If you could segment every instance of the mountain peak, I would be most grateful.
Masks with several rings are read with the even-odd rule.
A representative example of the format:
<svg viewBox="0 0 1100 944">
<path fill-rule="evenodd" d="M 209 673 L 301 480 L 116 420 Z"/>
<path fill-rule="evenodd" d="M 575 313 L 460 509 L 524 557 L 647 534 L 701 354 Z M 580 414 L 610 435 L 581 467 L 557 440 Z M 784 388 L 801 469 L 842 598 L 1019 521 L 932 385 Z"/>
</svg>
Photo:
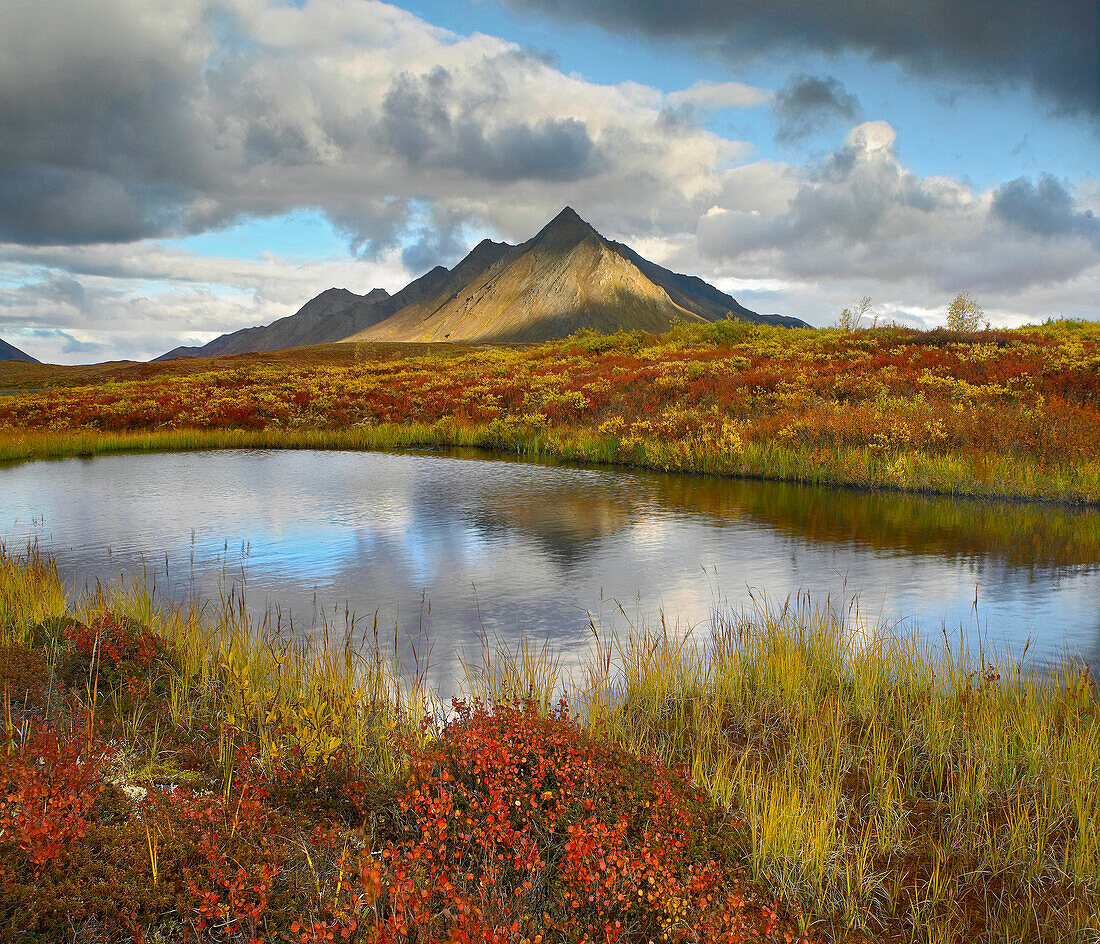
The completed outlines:
<svg viewBox="0 0 1100 944">
<path fill-rule="evenodd" d="M 573 208 L 566 206 L 529 242 L 534 243 L 549 243 L 561 245 L 572 245 L 589 236 L 599 236 L 596 230 L 579 216 Z"/>
<path fill-rule="evenodd" d="M 577 224 L 588 225 L 571 206 L 565 206 L 551 222 L 551 225 L 558 224 L 558 225 L 567 224 Z"/>
</svg>

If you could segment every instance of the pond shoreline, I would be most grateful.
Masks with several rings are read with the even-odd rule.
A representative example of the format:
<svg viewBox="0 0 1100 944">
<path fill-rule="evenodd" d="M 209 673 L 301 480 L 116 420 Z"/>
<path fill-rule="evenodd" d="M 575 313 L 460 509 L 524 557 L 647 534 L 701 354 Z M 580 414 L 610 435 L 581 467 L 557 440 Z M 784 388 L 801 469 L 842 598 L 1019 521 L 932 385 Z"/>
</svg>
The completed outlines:
<svg viewBox="0 0 1100 944">
<path fill-rule="evenodd" d="M 0 468 L 32 461 L 95 457 L 105 455 L 210 451 L 228 449 L 255 449 L 382 452 L 472 450 L 488 457 L 547 463 L 579 468 L 646 471 L 764 482 L 776 482 L 869 493 L 893 493 L 983 501 L 1100 508 L 1100 495 L 1089 497 L 1001 491 L 986 485 L 951 489 L 877 481 L 850 481 L 832 478 L 819 469 L 796 475 L 703 468 L 661 461 L 631 460 L 584 448 L 568 442 L 555 444 L 540 436 L 516 437 L 506 442 L 492 442 L 500 436 L 486 428 L 457 431 L 413 424 L 402 427 L 373 427 L 345 430 L 309 429 L 298 430 L 180 429 L 125 432 L 103 432 L 88 430 L 50 432 L 0 430 Z M 799 457 L 792 451 L 784 464 L 795 465 Z"/>
<path fill-rule="evenodd" d="M 951 498 L 559 463 L 462 449 L 420 447 L 401 451 L 239 449 L 111 455 L 76 462 L 0 467 L 0 488 L 8 499 L 0 519 L 0 535 L 17 545 L 33 539 L 58 555 L 66 581 L 111 584 L 120 570 L 148 568 L 169 601 L 246 591 L 249 614 L 305 635 L 334 622 L 342 632 L 345 609 L 368 629 L 376 611 L 383 630 L 416 640 L 423 630 L 446 653 L 456 646 L 478 653 L 484 631 L 516 644 L 521 636 L 550 639 L 557 648 L 584 650 L 590 635 L 589 618 L 624 629 L 631 619 L 682 627 L 706 625 L 723 601 L 748 606 L 753 592 L 781 598 L 806 592 L 848 606 L 857 593 L 862 619 L 895 612 L 931 639 L 940 625 L 975 628 L 1020 652 L 1030 639 L 1030 659 L 1052 659 L 1066 650 L 1100 662 L 1100 628 L 1088 603 L 1100 572 L 1100 510 L 1091 507 Z M 455 673 L 458 667 L 436 661 L 431 672 Z"/>
</svg>

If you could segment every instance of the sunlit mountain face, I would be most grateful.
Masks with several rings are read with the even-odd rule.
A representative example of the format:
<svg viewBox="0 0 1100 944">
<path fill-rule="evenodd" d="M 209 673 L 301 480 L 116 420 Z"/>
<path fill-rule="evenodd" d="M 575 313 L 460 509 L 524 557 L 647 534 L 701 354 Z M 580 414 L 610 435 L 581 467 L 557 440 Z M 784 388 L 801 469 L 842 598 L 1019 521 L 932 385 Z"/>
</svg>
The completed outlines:
<svg viewBox="0 0 1100 944">
<path fill-rule="evenodd" d="M 704 322 L 725 318 L 789 326 L 806 326 L 800 319 L 779 315 L 760 315 L 700 278 L 678 274 L 646 260 L 625 245 L 605 239 L 568 206 L 531 238 L 518 246 L 484 240 L 450 270 L 438 265 L 394 295 L 377 288 L 364 297 L 333 287 L 305 304 L 297 313 L 265 327 L 244 329 L 197 347 L 176 348 L 160 358 L 257 352 L 344 340 L 413 341 L 540 341 L 562 338 L 582 329 L 601 331 L 642 330 L 660 333 L 681 322 Z"/>
</svg>

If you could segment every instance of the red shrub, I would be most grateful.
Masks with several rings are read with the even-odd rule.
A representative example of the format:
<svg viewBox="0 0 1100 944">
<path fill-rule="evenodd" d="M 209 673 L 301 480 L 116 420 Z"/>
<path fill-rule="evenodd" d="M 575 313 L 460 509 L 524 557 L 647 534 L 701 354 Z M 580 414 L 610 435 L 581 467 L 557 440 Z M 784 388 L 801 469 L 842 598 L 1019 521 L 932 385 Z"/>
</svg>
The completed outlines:
<svg viewBox="0 0 1100 944">
<path fill-rule="evenodd" d="M 531 706 L 487 708 L 455 702 L 457 717 L 424 746 L 409 745 L 410 767 L 406 792 L 398 805 L 399 837 L 385 845 L 381 869 L 366 861 L 360 877 L 360 909 L 369 904 L 377 919 L 375 933 L 379 942 L 405 942 L 413 932 L 418 940 L 478 942 L 543 941 L 696 940 L 704 930 L 709 941 L 745 941 L 749 934 L 735 880 L 714 862 L 699 857 L 711 807 L 677 775 L 584 734 L 563 705 L 548 718 Z"/>
<path fill-rule="evenodd" d="M 90 675 L 109 682 L 125 684 L 129 694 L 147 694 L 158 677 L 154 669 L 157 662 L 171 663 L 173 655 L 166 642 L 146 627 L 107 614 L 98 618 L 89 625 L 74 623 L 64 627 L 64 635 L 77 651 L 88 660 L 91 667 Z"/>
<path fill-rule="evenodd" d="M 78 732 L 64 738 L 43 725 L 35 725 L 22 742 L 6 753 L 0 753 L 0 842 L 15 842 L 35 867 L 56 859 L 65 860 L 72 842 L 84 836 L 92 808 L 104 787 L 102 782 L 103 754 L 97 743 Z"/>
</svg>

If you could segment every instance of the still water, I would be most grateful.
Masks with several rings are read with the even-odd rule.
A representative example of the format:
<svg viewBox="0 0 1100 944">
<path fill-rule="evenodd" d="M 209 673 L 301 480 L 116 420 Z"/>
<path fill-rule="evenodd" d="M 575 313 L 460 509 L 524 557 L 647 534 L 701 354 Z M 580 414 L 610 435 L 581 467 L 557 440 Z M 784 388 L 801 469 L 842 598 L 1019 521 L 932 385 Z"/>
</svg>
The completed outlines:
<svg viewBox="0 0 1100 944">
<path fill-rule="evenodd" d="M 477 657 L 483 637 L 513 645 L 523 636 L 548 641 L 567 668 L 589 652 L 592 622 L 610 632 L 642 624 L 705 632 L 716 607 L 743 608 L 762 595 L 775 602 L 800 592 L 848 611 L 854 594 L 864 623 L 885 620 L 899 632 L 916 632 L 941 643 L 945 634 L 1020 653 L 1043 660 L 1067 651 L 1096 663 L 1100 655 L 1100 513 L 1057 506 L 978 502 L 622 471 L 592 470 L 442 454 L 225 451 L 108 457 L 0 467 L 0 539 L 14 550 L 32 538 L 56 556 L 65 581 L 75 589 L 145 572 L 163 600 L 211 599 L 242 592 L 252 613 L 296 634 L 316 633 L 327 623 L 343 634 L 350 614 L 356 631 L 372 635 L 376 615 L 383 639 L 398 639 L 408 665 L 417 660 L 431 682 L 446 687 L 460 674 L 459 653 Z"/>
</svg>

